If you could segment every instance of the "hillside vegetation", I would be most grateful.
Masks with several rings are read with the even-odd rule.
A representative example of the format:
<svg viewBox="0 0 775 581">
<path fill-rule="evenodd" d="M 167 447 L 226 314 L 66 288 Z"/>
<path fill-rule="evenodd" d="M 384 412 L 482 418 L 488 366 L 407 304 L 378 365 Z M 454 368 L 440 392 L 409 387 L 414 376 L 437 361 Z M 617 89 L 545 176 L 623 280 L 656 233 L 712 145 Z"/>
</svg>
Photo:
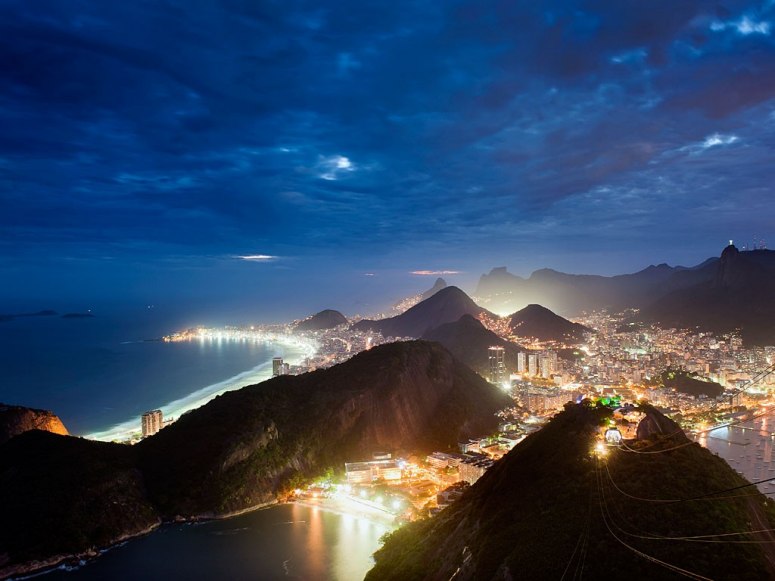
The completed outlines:
<svg viewBox="0 0 775 581">
<path fill-rule="evenodd" d="M 222 515 L 276 500 L 306 477 L 317 476 L 330 467 L 340 468 L 345 461 L 367 459 L 377 450 L 429 452 L 454 448 L 459 438 L 492 432 L 497 424 L 496 411 L 509 404 L 511 399 L 457 360 L 439 344 L 416 341 L 382 345 L 331 368 L 297 376 L 284 376 L 222 395 L 134 447 L 30 431 L 0 445 L 0 577 L 16 565 L 61 554 L 73 554 L 103 546 L 127 535 L 135 534 L 164 519 Z"/>
<path fill-rule="evenodd" d="M 642 556 L 648 556 L 712 579 L 765 579 L 774 575 L 766 557 L 772 558 L 772 545 L 756 534 L 683 540 L 674 537 L 735 533 L 771 527 L 775 520 L 774 504 L 753 487 L 701 499 L 673 502 L 747 484 L 722 460 L 677 432 L 631 444 L 632 451 L 612 449 L 600 460 L 591 451 L 610 411 L 570 404 L 542 430 L 526 439 L 491 469 L 459 501 L 430 520 L 413 523 L 394 532 L 375 556 L 376 563 L 366 580 L 465 579 L 570 579 L 583 570 L 583 578 L 676 579 L 676 572 Z M 731 543 L 732 538 L 746 543 Z"/>
</svg>

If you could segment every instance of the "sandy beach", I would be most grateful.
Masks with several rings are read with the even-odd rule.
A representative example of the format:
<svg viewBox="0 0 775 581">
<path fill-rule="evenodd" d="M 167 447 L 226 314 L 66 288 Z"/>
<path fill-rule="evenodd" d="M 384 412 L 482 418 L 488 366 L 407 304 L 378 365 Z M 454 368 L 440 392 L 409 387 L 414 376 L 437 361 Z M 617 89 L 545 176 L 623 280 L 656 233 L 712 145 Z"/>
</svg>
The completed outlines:
<svg viewBox="0 0 775 581">
<path fill-rule="evenodd" d="M 219 382 L 201 388 L 184 397 L 180 398 L 158 407 L 163 413 L 164 418 L 178 418 L 183 414 L 204 405 L 221 394 L 247 386 L 259 383 L 271 378 L 272 372 L 272 361 L 263 361 L 251 369 Z M 292 365 L 300 364 L 305 359 L 315 354 L 317 347 L 313 342 L 302 340 L 298 337 L 286 336 L 273 336 L 267 343 L 277 346 L 281 349 L 284 361 Z M 103 441 L 126 441 L 140 436 L 140 417 L 139 415 L 104 430 L 82 435 L 88 439 Z"/>
<path fill-rule="evenodd" d="M 316 508 L 341 515 L 349 516 L 386 526 L 397 528 L 395 523 L 396 515 L 348 496 L 338 495 L 337 496 L 326 498 L 294 500 L 291 504 L 295 504 L 312 508 Z"/>
</svg>

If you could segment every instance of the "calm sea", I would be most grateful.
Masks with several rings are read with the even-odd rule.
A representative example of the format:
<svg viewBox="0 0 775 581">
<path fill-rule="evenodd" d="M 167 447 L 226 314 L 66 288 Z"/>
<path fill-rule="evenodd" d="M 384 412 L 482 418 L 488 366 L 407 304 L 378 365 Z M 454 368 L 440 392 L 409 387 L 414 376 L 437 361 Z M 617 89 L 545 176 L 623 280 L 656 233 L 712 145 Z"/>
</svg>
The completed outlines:
<svg viewBox="0 0 775 581">
<path fill-rule="evenodd" d="M 110 550 L 99 558 L 72 571 L 58 570 L 39 578 L 47 581 L 57 579 L 66 581 L 162 579 L 175 580 L 261 580 L 288 579 L 348 581 L 362 579 L 373 564 L 371 556 L 378 547 L 380 537 L 394 527 L 354 515 L 335 513 L 319 508 L 291 504 L 272 507 L 226 520 L 192 525 L 169 525 L 143 538 L 134 540 Z"/>
<path fill-rule="evenodd" d="M 757 485 L 763 493 L 772 496 L 775 492 L 775 465 L 773 459 L 775 448 L 775 414 L 769 414 L 738 424 L 709 431 L 694 437 L 696 441 L 727 461 L 730 466 L 752 482 L 767 481 Z"/>
<path fill-rule="evenodd" d="M 81 435 L 103 430 L 210 386 L 248 383 L 257 375 L 246 373 L 268 363 L 274 355 L 283 355 L 282 347 L 263 343 L 228 341 L 165 343 L 153 340 L 180 329 L 179 322 L 160 319 L 154 312 L 101 313 L 94 318 L 28 317 L 0 323 L 0 402 L 53 410 L 61 418 L 71 433 Z"/>
</svg>

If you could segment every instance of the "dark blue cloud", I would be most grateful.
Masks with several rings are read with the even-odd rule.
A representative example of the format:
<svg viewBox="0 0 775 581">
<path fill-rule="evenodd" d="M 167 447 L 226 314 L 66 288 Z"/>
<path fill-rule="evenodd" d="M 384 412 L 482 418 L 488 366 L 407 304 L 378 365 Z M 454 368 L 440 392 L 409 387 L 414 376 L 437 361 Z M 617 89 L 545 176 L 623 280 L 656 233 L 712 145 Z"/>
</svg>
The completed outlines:
<svg viewBox="0 0 775 581">
<path fill-rule="evenodd" d="M 608 271 L 622 268 L 624 247 L 635 269 L 651 261 L 702 259 L 730 237 L 771 234 L 765 217 L 775 212 L 771 163 L 775 131 L 775 8 L 772 2 L 656 0 L 640 3 L 599 0 L 531 2 L 195 2 L 18 1 L 4 2 L 0 14 L 0 268 L 38 268 L 42 260 L 58 273 L 69 258 L 88 262 L 97 272 L 106 256 L 138 265 L 223 265 L 233 256 L 264 253 L 292 259 L 282 268 L 304 270 L 306 264 L 351 265 L 353 269 L 458 269 L 474 272 L 498 263 Z M 6 292 L 25 291 L 23 281 Z M 605 248 L 618 247 L 606 261 Z"/>
</svg>

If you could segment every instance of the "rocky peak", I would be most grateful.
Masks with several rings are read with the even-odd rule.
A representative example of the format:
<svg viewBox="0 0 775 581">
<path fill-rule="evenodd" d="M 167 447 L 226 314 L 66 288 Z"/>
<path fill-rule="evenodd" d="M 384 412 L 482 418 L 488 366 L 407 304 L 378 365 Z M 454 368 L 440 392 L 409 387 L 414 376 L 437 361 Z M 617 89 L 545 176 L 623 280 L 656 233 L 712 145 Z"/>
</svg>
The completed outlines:
<svg viewBox="0 0 775 581">
<path fill-rule="evenodd" d="M 429 298 L 441 290 L 447 287 L 447 283 L 444 279 L 439 277 L 436 280 L 432 288 L 426 291 L 422 295 L 421 300 L 425 300 L 425 299 Z"/>
<path fill-rule="evenodd" d="M 0 444 L 21 433 L 32 430 L 41 430 L 68 436 L 68 432 L 60 418 L 50 411 L 10 405 L 0 403 Z"/>
</svg>

